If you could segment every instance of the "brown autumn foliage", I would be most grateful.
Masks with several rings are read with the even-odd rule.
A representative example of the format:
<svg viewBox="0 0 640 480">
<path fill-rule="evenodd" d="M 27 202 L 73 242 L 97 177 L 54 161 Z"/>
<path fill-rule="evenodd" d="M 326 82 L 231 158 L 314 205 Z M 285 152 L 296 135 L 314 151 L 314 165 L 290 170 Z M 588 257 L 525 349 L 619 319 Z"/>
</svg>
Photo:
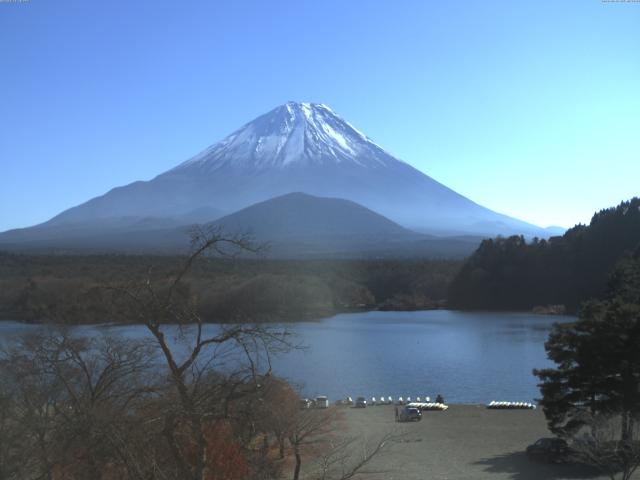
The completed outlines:
<svg viewBox="0 0 640 480">
<path fill-rule="evenodd" d="M 251 472 L 249 461 L 241 443 L 235 437 L 233 428 L 229 421 L 218 420 L 203 427 L 206 444 L 206 454 L 207 458 L 204 480 L 241 480 L 249 477 Z M 196 461 L 196 443 L 192 436 L 186 432 L 181 438 L 182 446 L 193 465 Z"/>
</svg>

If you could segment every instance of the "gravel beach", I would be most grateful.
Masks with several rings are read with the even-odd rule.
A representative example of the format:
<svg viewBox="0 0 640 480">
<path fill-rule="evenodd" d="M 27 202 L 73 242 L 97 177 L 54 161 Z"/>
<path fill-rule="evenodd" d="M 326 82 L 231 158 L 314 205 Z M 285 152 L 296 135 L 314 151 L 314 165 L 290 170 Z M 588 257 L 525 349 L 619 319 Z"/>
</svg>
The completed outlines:
<svg viewBox="0 0 640 480">
<path fill-rule="evenodd" d="M 402 430 L 406 435 L 397 443 L 392 444 L 367 467 L 367 472 L 373 472 L 360 478 L 381 478 L 391 480 L 408 480 L 505 479 L 520 480 L 605 479 L 598 471 L 579 465 L 546 465 L 529 461 L 524 452 L 525 448 L 539 438 L 550 436 L 542 410 L 490 410 L 481 405 L 452 405 L 446 412 L 424 412 L 422 421 L 410 423 L 395 423 L 393 406 L 371 406 L 364 409 L 345 408 L 344 428 L 347 435 L 360 435 L 373 441 L 388 432 Z"/>
</svg>

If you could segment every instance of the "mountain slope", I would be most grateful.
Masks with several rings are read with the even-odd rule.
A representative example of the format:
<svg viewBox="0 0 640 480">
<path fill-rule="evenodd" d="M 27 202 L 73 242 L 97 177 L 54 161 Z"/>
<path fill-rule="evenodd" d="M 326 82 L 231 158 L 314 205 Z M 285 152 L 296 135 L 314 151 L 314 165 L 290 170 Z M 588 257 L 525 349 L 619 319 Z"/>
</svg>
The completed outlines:
<svg viewBox="0 0 640 480">
<path fill-rule="evenodd" d="M 10 230 L 0 234 L 0 247 L 8 245 L 17 246 L 21 244 L 26 247 L 39 246 L 39 247 L 68 245 L 92 247 L 97 242 L 102 247 L 122 236 L 122 241 L 115 242 L 122 245 L 127 241 L 126 237 L 131 235 L 144 236 L 146 232 L 165 230 L 170 230 L 188 225 L 206 223 L 222 216 L 222 212 L 210 207 L 204 207 L 178 215 L 140 216 L 120 216 L 96 217 L 74 222 L 50 222 L 27 228 Z"/>
<path fill-rule="evenodd" d="M 231 233 L 249 234 L 258 242 L 268 242 L 270 256 L 293 258 L 305 257 L 368 256 L 401 257 L 458 257 L 468 255 L 479 243 L 480 237 L 462 238 L 440 238 L 413 232 L 354 202 L 342 199 L 317 197 L 297 192 L 288 194 L 258 203 L 215 221 L 210 226 Z"/>
<path fill-rule="evenodd" d="M 479 244 L 481 237 L 443 238 L 413 232 L 356 203 L 341 199 L 316 197 L 300 193 L 292 193 L 256 204 L 201 226 L 205 229 L 222 230 L 225 235 L 248 234 L 255 245 L 267 244 L 265 255 L 272 258 L 426 258 L 457 258 L 469 255 Z M 184 225 L 177 227 L 155 218 L 149 218 L 144 221 L 119 223 L 114 220 L 102 224 L 54 226 L 42 229 L 37 237 L 32 233 L 14 232 L 13 241 L 0 244 L 4 249 L 47 253 L 52 252 L 99 253 L 108 252 L 173 254 L 187 252 L 192 226 Z"/>
<path fill-rule="evenodd" d="M 230 215 L 218 219 L 212 225 L 219 226 L 229 232 L 250 232 L 259 239 L 293 239 L 303 237 L 326 237 L 331 236 L 354 237 L 368 237 L 413 239 L 421 236 L 354 202 L 335 198 L 322 198 L 296 192 L 255 204 Z"/>
<path fill-rule="evenodd" d="M 71 224 L 112 217 L 146 217 L 179 216 L 198 208 L 211 208 L 231 212 L 274 197 L 293 192 L 302 192 L 313 195 L 348 199 L 361 204 L 407 227 L 427 232 L 443 234 L 476 234 L 487 235 L 521 233 L 527 235 L 547 236 L 545 231 L 535 226 L 489 210 L 460 195 L 407 164 L 393 157 L 325 105 L 290 102 L 259 117 L 189 160 L 149 181 L 137 182 L 118 188 L 61 213 L 45 225 Z"/>
</svg>

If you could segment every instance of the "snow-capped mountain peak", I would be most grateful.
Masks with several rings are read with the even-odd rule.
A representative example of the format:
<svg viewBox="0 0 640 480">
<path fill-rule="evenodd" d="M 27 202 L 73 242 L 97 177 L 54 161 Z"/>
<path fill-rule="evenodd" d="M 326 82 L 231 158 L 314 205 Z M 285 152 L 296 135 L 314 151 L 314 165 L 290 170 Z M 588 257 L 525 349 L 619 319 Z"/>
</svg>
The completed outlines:
<svg viewBox="0 0 640 480">
<path fill-rule="evenodd" d="M 316 165 L 349 163 L 364 167 L 382 167 L 398 161 L 362 133 L 339 116 L 326 105 L 306 102 L 288 102 L 248 123 L 227 137 L 175 168 L 174 172 L 195 167 L 200 170 L 211 171 L 224 167 L 251 168 L 282 168 L 295 165 Z"/>
<path fill-rule="evenodd" d="M 147 181 L 140 181 L 119 187 L 63 212 L 47 222 L 48 226 L 88 223 L 93 226 L 116 219 L 119 225 L 133 218 L 144 221 L 151 216 L 170 220 L 194 218 L 194 212 L 234 212 L 254 204 L 295 192 L 314 196 L 351 200 L 406 227 L 439 234 L 500 234 L 525 233 L 543 237 L 549 234 L 537 227 L 489 210 L 471 201 L 404 162 L 397 160 L 323 104 L 288 102 L 257 118 L 189 160 Z"/>
</svg>

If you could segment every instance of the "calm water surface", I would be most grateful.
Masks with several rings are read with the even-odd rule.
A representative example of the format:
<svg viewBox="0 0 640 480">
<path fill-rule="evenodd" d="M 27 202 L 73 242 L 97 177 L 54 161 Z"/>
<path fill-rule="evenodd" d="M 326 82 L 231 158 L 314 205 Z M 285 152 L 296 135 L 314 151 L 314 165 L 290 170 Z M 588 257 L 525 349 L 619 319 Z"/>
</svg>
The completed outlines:
<svg viewBox="0 0 640 480">
<path fill-rule="evenodd" d="M 441 393 L 449 403 L 483 403 L 493 400 L 531 401 L 540 396 L 531 370 L 551 365 L 544 352 L 544 344 L 553 323 L 571 321 L 573 317 L 536 315 L 524 313 L 485 313 L 436 310 L 412 312 L 375 312 L 342 314 L 319 321 L 286 325 L 298 334 L 298 341 L 309 347 L 303 351 L 295 351 L 276 357 L 273 362 L 274 373 L 297 383 L 308 397 L 323 394 L 334 400 L 348 396 L 432 396 Z M 15 333 L 32 328 L 15 322 L 0 322 L 0 337 L 7 341 Z M 129 337 L 141 338 L 147 335 L 142 326 L 124 326 L 107 329 Z M 101 328 L 93 326 L 82 326 L 75 329 L 90 336 Z"/>
</svg>

